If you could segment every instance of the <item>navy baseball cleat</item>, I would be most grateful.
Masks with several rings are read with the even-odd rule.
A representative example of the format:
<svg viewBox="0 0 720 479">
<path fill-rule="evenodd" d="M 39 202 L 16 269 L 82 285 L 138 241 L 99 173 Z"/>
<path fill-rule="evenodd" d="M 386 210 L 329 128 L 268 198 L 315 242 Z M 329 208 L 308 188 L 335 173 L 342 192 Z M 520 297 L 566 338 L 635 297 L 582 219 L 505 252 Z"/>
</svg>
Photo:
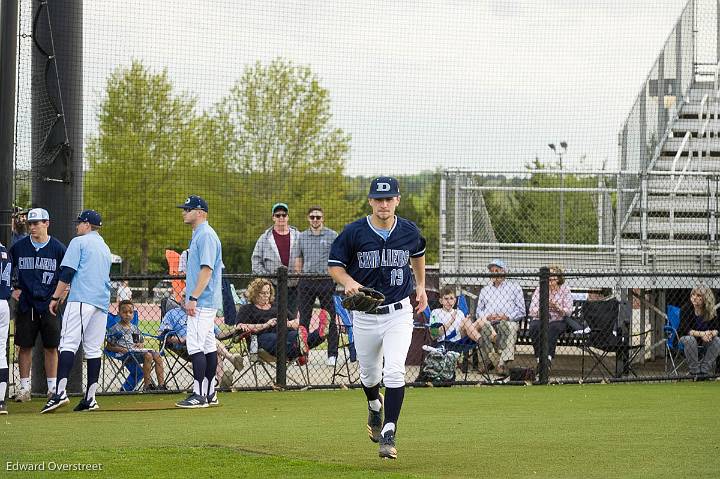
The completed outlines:
<svg viewBox="0 0 720 479">
<path fill-rule="evenodd" d="M 175 405 L 180 408 L 205 408 L 209 407 L 207 400 L 205 396 L 198 395 L 193 393 L 185 399 L 177 402 Z"/>
<path fill-rule="evenodd" d="M 209 406 L 217 406 L 219 405 L 219 401 L 217 396 L 217 392 L 216 391 L 211 395 L 207 396 L 206 400 Z"/>
<path fill-rule="evenodd" d="M 99 409 L 99 406 L 95 400 L 95 399 L 90 400 L 92 401 L 87 401 L 83 398 L 74 409 L 74 411 L 79 412 L 95 410 Z"/>
<path fill-rule="evenodd" d="M 395 445 L 395 430 L 388 430 L 385 434 L 381 436 L 380 440 L 379 453 L 379 457 L 389 459 L 397 459 L 397 451 Z"/>
<path fill-rule="evenodd" d="M 7 415 L 8 413 L 6 405 L 4 401 L 0 401 L 0 415 Z"/>
<path fill-rule="evenodd" d="M 379 398 L 381 405 L 380 411 L 373 411 L 368 405 L 368 416 L 367 427 L 368 433 L 370 440 L 376 443 L 380 441 L 381 437 L 381 432 L 383 424 L 383 413 L 384 397 L 380 393 Z"/>
<path fill-rule="evenodd" d="M 43 407 L 40 413 L 42 414 L 53 411 L 61 406 L 66 405 L 64 404 L 70 403 L 66 393 L 63 391 L 62 395 L 58 394 L 53 394 L 52 396 Z"/>
</svg>

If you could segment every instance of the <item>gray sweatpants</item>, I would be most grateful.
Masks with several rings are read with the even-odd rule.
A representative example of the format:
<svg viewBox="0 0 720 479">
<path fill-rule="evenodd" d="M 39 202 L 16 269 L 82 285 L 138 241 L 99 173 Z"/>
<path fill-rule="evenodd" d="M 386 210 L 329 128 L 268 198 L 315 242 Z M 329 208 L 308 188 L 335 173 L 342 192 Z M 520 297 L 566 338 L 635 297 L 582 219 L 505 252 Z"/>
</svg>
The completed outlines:
<svg viewBox="0 0 720 479">
<path fill-rule="evenodd" d="M 684 336 L 679 340 L 683 344 L 685 356 L 688 362 L 688 367 L 690 374 L 710 374 L 714 373 L 716 359 L 720 353 L 720 337 L 716 337 L 710 342 L 705 344 L 705 353 L 701 361 L 698 357 L 699 348 L 695 337 L 688 336 Z"/>
</svg>

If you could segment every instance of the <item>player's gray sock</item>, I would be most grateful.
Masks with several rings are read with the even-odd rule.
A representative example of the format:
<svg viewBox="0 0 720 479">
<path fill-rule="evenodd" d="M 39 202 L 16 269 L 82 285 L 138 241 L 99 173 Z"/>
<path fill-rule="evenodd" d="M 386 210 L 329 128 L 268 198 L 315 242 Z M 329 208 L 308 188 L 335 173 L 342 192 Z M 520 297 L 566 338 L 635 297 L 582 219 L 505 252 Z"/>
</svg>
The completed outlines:
<svg viewBox="0 0 720 479">
<path fill-rule="evenodd" d="M 218 363 L 217 352 L 213 352 L 205 354 L 206 361 L 206 365 L 205 378 L 207 382 L 207 392 L 206 396 L 210 396 L 214 393 L 215 389 L 215 375 Z"/>
<path fill-rule="evenodd" d="M 58 373 L 57 377 L 58 381 L 56 391 L 56 393 L 61 395 L 64 393 L 70 371 L 73 365 L 75 357 L 75 353 L 68 351 L 62 351 L 59 356 L 58 365 Z"/>
<path fill-rule="evenodd" d="M 206 355 L 202 352 L 198 352 L 191 355 L 191 359 L 193 371 L 194 385 L 193 390 L 194 394 L 201 395 L 203 391 L 202 386 L 206 371 L 207 367 Z"/>
<path fill-rule="evenodd" d="M 397 424 L 404 397 L 405 386 L 394 388 L 385 387 L 385 411 L 384 424 L 394 423 L 393 425 Z"/>
<path fill-rule="evenodd" d="M 5 400 L 5 395 L 7 390 L 7 386 L 9 377 L 9 368 L 2 368 L 0 371 L 0 402 Z"/>
<path fill-rule="evenodd" d="M 91 402 L 95 396 L 95 392 L 98 386 L 99 375 L 100 373 L 101 362 L 100 358 L 93 358 L 87 360 L 87 381 L 88 387 L 86 392 L 85 399 L 87 402 Z"/>
</svg>

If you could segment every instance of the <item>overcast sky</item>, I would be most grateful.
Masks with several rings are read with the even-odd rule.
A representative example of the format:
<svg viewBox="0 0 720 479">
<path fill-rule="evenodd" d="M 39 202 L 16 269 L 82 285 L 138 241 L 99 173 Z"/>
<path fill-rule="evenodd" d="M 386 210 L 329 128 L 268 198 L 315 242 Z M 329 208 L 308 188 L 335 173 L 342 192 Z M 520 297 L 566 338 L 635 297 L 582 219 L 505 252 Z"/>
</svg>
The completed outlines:
<svg viewBox="0 0 720 479">
<path fill-rule="evenodd" d="M 165 67 L 177 88 L 196 94 L 203 109 L 225 95 L 246 64 L 283 57 L 312 68 L 332 95 L 333 123 L 352 135 L 348 174 L 398 173 L 457 166 L 489 170 L 519 168 L 537 155 L 544 160 L 555 159 L 546 144 L 566 140 L 569 144 L 566 162 L 571 167 L 599 167 L 607 157 L 611 169 L 615 168 L 617 135 L 652 64 L 687 0 L 421 1 L 227 1 L 189 0 L 177 2 L 138 0 L 95 0 L 84 3 L 85 135 L 94 133 L 96 112 L 109 72 L 137 57 L 156 71 Z M 588 155 L 585 165 L 578 165 L 580 155 Z M 700 15 L 699 28 L 711 17 Z"/>
</svg>

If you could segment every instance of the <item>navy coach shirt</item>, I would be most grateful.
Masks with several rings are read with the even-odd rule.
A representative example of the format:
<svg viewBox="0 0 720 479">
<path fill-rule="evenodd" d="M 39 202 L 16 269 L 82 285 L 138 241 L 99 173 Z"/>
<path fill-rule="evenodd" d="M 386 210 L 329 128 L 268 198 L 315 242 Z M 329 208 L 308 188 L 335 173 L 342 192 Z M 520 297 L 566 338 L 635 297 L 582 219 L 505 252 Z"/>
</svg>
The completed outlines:
<svg viewBox="0 0 720 479">
<path fill-rule="evenodd" d="M 369 216 L 346 225 L 331 247 L 328 266 L 342 266 L 353 279 L 364 286 L 373 288 L 385 294 L 385 304 L 391 304 L 407 298 L 415 290 L 415 282 L 409 262 L 410 258 L 424 256 L 426 242 L 415 223 L 396 215 L 396 220 L 386 239 L 372 227 Z"/>
</svg>

